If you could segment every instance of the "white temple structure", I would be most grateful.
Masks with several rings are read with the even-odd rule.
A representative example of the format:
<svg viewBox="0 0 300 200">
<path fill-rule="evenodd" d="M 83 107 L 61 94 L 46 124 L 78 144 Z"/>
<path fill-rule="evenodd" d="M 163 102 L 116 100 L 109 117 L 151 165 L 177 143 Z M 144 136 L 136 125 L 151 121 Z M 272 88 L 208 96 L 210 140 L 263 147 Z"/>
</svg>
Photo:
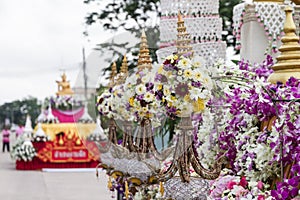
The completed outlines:
<svg viewBox="0 0 300 200">
<path fill-rule="evenodd" d="M 299 29 L 300 7 L 296 5 L 290 0 L 253 0 L 253 2 L 248 1 L 244 3 L 239 4 L 235 6 L 233 11 L 234 31 L 235 36 L 237 40 L 237 49 L 240 49 L 241 57 L 243 59 L 250 61 L 250 63 L 261 63 L 265 58 L 267 54 L 272 56 L 275 59 L 278 55 L 278 49 L 281 45 L 280 39 L 283 35 L 283 28 L 285 17 L 284 7 L 288 4 L 293 7 L 295 12 L 294 19 L 297 28 L 297 32 L 299 35 Z"/>
</svg>

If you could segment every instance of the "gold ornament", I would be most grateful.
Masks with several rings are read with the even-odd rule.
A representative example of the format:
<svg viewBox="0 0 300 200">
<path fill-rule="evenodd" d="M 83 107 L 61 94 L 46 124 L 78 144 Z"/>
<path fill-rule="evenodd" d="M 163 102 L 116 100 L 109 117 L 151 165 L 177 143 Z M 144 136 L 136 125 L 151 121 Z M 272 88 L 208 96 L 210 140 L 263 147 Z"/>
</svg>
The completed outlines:
<svg viewBox="0 0 300 200">
<path fill-rule="evenodd" d="M 55 94 L 60 96 L 69 95 L 73 95 L 74 93 L 75 92 L 71 89 L 69 81 L 67 81 L 66 75 L 64 72 L 62 76 L 61 75 L 62 81 L 56 81 L 58 85 L 58 92 Z"/>
<path fill-rule="evenodd" d="M 140 47 L 138 62 L 138 71 L 141 71 L 146 68 L 150 70 L 151 68 L 152 70 L 152 62 L 150 57 L 149 52 L 147 41 L 146 35 L 144 30 L 142 30 L 141 40 Z"/>
<path fill-rule="evenodd" d="M 299 36 L 296 35 L 296 28 L 295 24 L 293 20 L 292 13 L 293 9 L 289 6 L 286 6 L 285 10 L 286 14 L 286 18 L 284 26 L 284 31 L 285 35 L 284 35 L 281 40 L 282 42 L 282 46 L 278 49 L 281 53 L 277 58 L 277 62 L 272 68 L 275 72 L 269 76 L 268 81 L 274 84 L 278 82 L 286 83 L 286 82 L 290 77 L 294 77 L 298 79 L 300 79 L 300 53 Z"/>
<path fill-rule="evenodd" d="M 194 53 L 190 44 L 191 42 L 190 35 L 191 34 L 187 33 L 186 28 L 184 24 L 184 22 L 181 14 L 179 10 L 178 14 L 177 31 L 178 32 L 177 35 L 176 45 L 177 49 L 177 54 L 180 58 L 181 55 L 186 55 L 191 58 L 192 56 L 193 58 L 193 53 Z"/>
</svg>

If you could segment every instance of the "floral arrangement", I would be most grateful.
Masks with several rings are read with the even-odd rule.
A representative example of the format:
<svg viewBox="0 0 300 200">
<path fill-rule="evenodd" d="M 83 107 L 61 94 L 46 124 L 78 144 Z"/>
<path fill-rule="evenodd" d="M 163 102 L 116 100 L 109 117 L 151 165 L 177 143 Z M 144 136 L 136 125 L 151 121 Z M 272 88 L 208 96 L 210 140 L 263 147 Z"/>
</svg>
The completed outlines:
<svg viewBox="0 0 300 200">
<path fill-rule="evenodd" d="M 247 181 L 252 182 L 262 181 L 266 185 L 270 185 L 269 192 L 273 199 L 290 199 L 294 198 L 298 195 L 300 182 L 300 151 L 299 147 L 300 107 L 300 81 L 292 77 L 284 85 L 280 83 L 273 85 L 267 82 L 267 77 L 272 73 L 271 66 L 274 64 L 272 59 L 269 55 L 266 60 L 260 65 L 256 65 L 252 66 L 246 62 L 242 61 L 236 66 L 226 67 L 223 65 L 219 67 L 223 73 L 219 75 L 223 81 L 227 83 L 224 88 L 225 96 L 225 102 L 228 107 L 225 118 L 227 121 L 220 129 L 220 134 L 212 136 L 219 140 L 220 155 L 225 152 L 230 161 L 230 166 L 235 176 L 241 177 L 245 177 Z M 282 163 L 284 173 L 284 177 L 282 181 L 280 178 L 280 167 Z M 232 192 L 222 194 L 229 199 L 233 196 Z M 214 155 L 207 154 L 210 158 L 206 159 L 215 159 Z M 257 194 L 254 199 L 264 199 Z M 253 199 L 249 197 L 242 197 L 246 199 Z M 253 190 L 243 187 L 249 191 Z"/>
<path fill-rule="evenodd" d="M 78 100 L 77 100 L 72 96 L 58 96 L 54 97 L 52 96 L 50 97 L 45 99 L 44 103 L 44 107 L 47 108 L 50 104 L 52 108 L 63 110 L 70 110 L 79 108 L 84 106 L 82 101 Z"/>
<path fill-rule="evenodd" d="M 197 58 L 191 59 L 185 56 L 178 56 L 177 54 L 168 56 L 161 66 L 159 68 L 155 77 L 155 82 L 157 82 L 155 96 L 161 103 L 169 117 L 174 118 L 184 113 L 200 112 L 205 109 L 206 102 L 210 99 L 211 95 L 210 91 L 212 87 L 212 81 L 208 75 L 207 71 L 204 67 L 204 63 L 201 59 Z"/>
<path fill-rule="evenodd" d="M 138 71 L 127 78 L 124 87 L 124 95 L 126 110 L 130 112 L 134 117 L 134 121 L 139 122 L 146 118 L 150 118 L 154 120 L 156 115 L 159 110 L 158 108 L 159 106 L 156 100 L 155 96 L 154 77 L 155 73 L 151 70 L 145 68 L 145 69 Z"/>
<path fill-rule="evenodd" d="M 230 200 L 228 199 L 237 200 L 242 200 L 242 199 L 246 200 L 250 199 L 265 200 L 271 200 L 272 198 L 270 194 L 270 191 L 267 190 L 269 186 L 265 184 L 261 181 L 248 181 L 245 176 L 240 176 L 232 175 L 231 171 L 224 170 L 218 179 L 211 182 L 210 191 L 211 191 L 209 197 L 214 200 Z"/>
<path fill-rule="evenodd" d="M 32 144 L 28 138 L 26 140 L 23 136 L 18 138 L 15 144 L 12 148 L 11 155 L 12 158 L 16 160 L 31 161 L 37 154 L 36 150 L 35 149 Z"/>
<path fill-rule="evenodd" d="M 108 116 L 106 117 L 111 118 L 113 116 L 111 104 L 112 102 L 112 98 L 113 96 L 111 92 L 111 89 L 106 89 L 101 95 L 97 97 L 97 101 L 96 105 L 100 115 L 104 116 Z"/>
<path fill-rule="evenodd" d="M 135 117 L 130 111 L 130 110 L 128 107 L 128 101 L 129 97 L 128 94 L 125 89 L 124 85 L 122 84 L 123 85 L 118 85 L 113 87 L 111 92 L 112 92 L 113 97 L 112 98 L 111 103 L 113 115 L 115 120 L 121 120 L 134 121 Z"/>
</svg>

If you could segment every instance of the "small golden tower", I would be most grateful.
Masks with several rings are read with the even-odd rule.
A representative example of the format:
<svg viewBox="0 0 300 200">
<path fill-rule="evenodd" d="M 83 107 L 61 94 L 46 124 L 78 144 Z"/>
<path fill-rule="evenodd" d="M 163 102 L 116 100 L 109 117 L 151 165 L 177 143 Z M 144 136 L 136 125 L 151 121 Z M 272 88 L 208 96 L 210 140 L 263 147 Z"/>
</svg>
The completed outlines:
<svg viewBox="0 0 300 200">
<path fill-rule="evenodd" d="M 296 35 L 296 27 L 292 17 L 292 13 L 293 9 L 289 6 L 286 6 L 285 10 L 286 14 L 286 18 L 284 26 L 284 31 L 285 35 L 284 35 L 281 40 L 282 42 L 282 46 L 278 49 L 281 53 L 277 58 L 277 62 L 272 68 L 275 72 L 269 76 L 268 81 L 274 84 L 276 84 L 276 82 L 280 82 L 285 83 L 292 76 L 298 79 L 300 79 L 300 51 L 299 36 Z"/>
<path fill-rule="evenodd" d="M 184 55 L 188 55 L 188 57 L 192 57 L 194 52 L 193 51 L 191 46 L 191 42 L 190 35 L 191 34 L 187 33 L 186 28 L 183 21 L 182 16 L 179 10 L 178 15 L 177 30 L 178 34 L 177 35 L 177 39 L 176 43 L 177 51 L 178 56 Z"/>
<path fill-rule="evenodd" d="M 69 81 L 67 81 L 67 78 L 65 73 L 63 73 L 62 77 L 61 75 L 62 80 L 60 81 L 56 81 L 58 85 L 58 92 L 55 94 L 59 96 L 69 95 L 73 95 L 74 93 L 75 92 L 71 89 Z"/>
<path fill-rule="evenodd" d="M 117 74 L 117 67 L 115 62 L 114 61 L 111 67 L 111 73 L 110 78 L 109 87 L 113 87 L 115 83 L 115 78 Z"/>
<path fill-rule="evenodd" d="M 152 68 L 152 64 L 151 59 L 149 53 L 149 51 L 147 41 L 146 35 L 144 30 L 142 30 L 141 40 L 140 47 L 138 62 L 138 71 L 141 71 L 146 68 L 150 70 Z"/>
<path fill-rule="evenodd" d="M 124 83 L 126 78 L 127 78 L 128 74 L 128 66 L 127 59 L 126 55 L 124 55 L 121 67 L 120 68 L 120 75 L 119 80 L 120 78 L 119 82 L 120 84 Z"/>
</svg>

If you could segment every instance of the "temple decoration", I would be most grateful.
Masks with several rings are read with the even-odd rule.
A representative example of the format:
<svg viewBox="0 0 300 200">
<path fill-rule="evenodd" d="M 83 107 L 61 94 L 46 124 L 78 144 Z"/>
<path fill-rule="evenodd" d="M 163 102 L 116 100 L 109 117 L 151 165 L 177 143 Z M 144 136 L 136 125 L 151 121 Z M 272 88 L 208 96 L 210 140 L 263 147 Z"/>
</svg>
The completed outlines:
<svg viewBox="0 0 300 200">
<path fill-rule="evenodd" d="M 81 140 L 77 134 L 69 135 L 63 133 L 59 133 L 61 134 L 56 134 L 56 136 L 53 142 L 46 142 L 45 147 L 39 150 L 37 156 L 38 158 L 44 162 L 58 163 L 71 162 L 87 162 L 96 161 L 100 159 L 91 154 L 81 141 Z"/>
<path fill-rule="evenodd" d="M 62 77 L 61 75 L 62 80 L 60 81 L 56 81 L 58 85 L 58 92 L 55 94 L 59 96 L 69 95 L 73 95 L 74 93 L 75 92 L 71 89 L 69 81 L 67 81 L 67 78 L 65 73 L 63 73 Z"/>
<path fill-rule="evenodd" d="M 189 32 L 191 41 L 191 45 L 194 51 L 195 56 L 198 56 L 204 58 L 207 66 L 212 66 L 219 58 L 225 59 L 226 55 L 226 43 L 222 41 L 222 20 L 219 16 L 219 1 L 205 0 L 196 0 L 184 2 L 176 0 L 161 0 L 160 38 L 160 48 L 157 52 L 159 64 L 168 56 L 175 52 L 176 52 L 177 18 L 178 10 L 180 10 L 183 14 L 187 32 Z"/>
<path fill-rule="evenodd" d="M 274 0 L 273 1 L 269 0 L 268 1 L 255 1 L 252 3 L 241 3 L 234 7 L 233 14 L 233 27 L 237 45 L 236 48 L 241 50 L 241 58 L 248 60 L 252 63 L 261 63 L 265 59 L 265 55 L 268 54 L 274 58 L 278 56 L 278 49 L 281 44 L 280 39 L 283 34 L 283 28 L 285 17 L 285 12 L 283 11 L 284 5 L 284 1 Z M 297 35 L 299 32 L 299 24 L 300 16 L 299 18 L 300 7 L 292 5 L 295 12 L 294 19 L 296 23 L 296 29 Z"/>
<path fill-rule="evenodd" d="M 152 64 L 151 59 L 149 53 L 148 45 L 147 42 L 147 38 L 144 30 L 142 30 L 140 46 L 140 48 L 138 60 L 138 70 L 140 71 L 147 68 L 149 70 L 153 69 L 152 68 Z"/>
<path fill-rule="evenodd" d="M 124 55 L 121 67 L 120 68 L 120 72 L 117 76 L 116 79 L 117 83 L 115 84 L 119 85 L 123 84 L 128 76 L 128 66 L 127 59 L 126 55 Z"/>
<path fill-rule="evenodd" d="M 110 78 L 109 87 L 113 87 L 115 83 L 115 79 L 117 74 L 117 66 L 115 62 L 114 61 L 111 67 L 111 73 Z"/>
<path fill-rule="evenodd" d="M 191 34 L 187 33 L 186 28 L 183 21 L 182 16 L 180 12 L 178 12 L 177 32 L 177 38 L 176 43 L 177 53 L 179 57 L 182 55 L 187 55 L 188 53 L 188 57 L 193 57 L 193 51 L 190 43 L 191 43 L 190 35 Z"/>
<path fill-rule="evenodd" d="M 198 98 L 194 100 L 196 105 L 195 107 L 192 101 L 186 100 L 188 102 L 186 107 L 180 109 L 180 121 L 176 128 L 177 130 L 176 144 L 172 160 L 170 165 L 166 170 L 164 169 L 157 175 L 158 181 L 165 182 L 166 197 L 169 197 L 173 199 L 181 199 L 184 195 L 193 196 L 202 199 L 206 199 L 208 192 L 208 183 L 205 179 L 213 180 L 219 176 L 223 165 L 226 161 L 226 157 L 220 157 L 211 169 L 206 169 L 201 163 L 197 155 L 197 151 L 194 147 L 195 144 L 193 134 L 194 127 L 191 118 L 192 112 L 200 112 L 204 110 L 206 100 Z M 178 56 L 171 58 L 177 61 L 173 63 L 181 63 L 183 59 L 188 63 L 190 62 L 186 60 L 193 58 L 193 51 L 190 45 L 189 35 L 186 31 L 185 26 L 180 13 L 178 15 L 178 35 L 177 48 Z M 186 99 L 190 99 L 188 89 L 177 91 Z M 192 64 L 191 63 L 186 65 L 187 68 L 193 69 Z M 201 65 L 195 68 L 199 70 L 206 68 Z M 205 76 L 205 71 L 201 72 L 201 76 Z M 190 173 L 193 171 L 198 175 L 195 176 Z M 191 190 L 192 187 L 200 188 L 196 190 Z M 168 57 L 164 63 L 169 63 Z M 174 80 L 167 80 L 174 84 Z M 206 85 L 209 81 L 209 78 L 206 79 Z M 170 72 L 176 67 L 172 66 Z M 175 93 L 174 97 L 177 97 L 179 102 L 179 96 L 178 98 Z M 183 80 L 181 84 L 186 84 Z M 172 104 L 176 104 L 176 102 L 172 102 Z M 197 92 L 201 93 L 202 90 Z M 208 90 L 207 93 L 211 93 Z M 179 178 L 177 175 L 178 172 Z M 167 66 L 166 70 L 168 70 Z"/>
<path fill-rule="evenodd" d="M 292 16 L 293 9 L 289 6 L 288 5 L 285 9 L 286 14 L 286 18 L 284 26 L 284 31 L 285 35 L 284 35 L 281 40 L 282 42 L 282 46 L 278 49 L 281 53 L 277 58 L 277 62 L 272 68 L 274 71 L 274 73 L 270 75 L 268 81 L 272 83 L 276 84 L 276 82 L 280 82 L 285 83 L 290 77 L 294 77 L 298 79 L 300 79 L 300 51 L 299 36 L 296 35 L 296 27 L 294 22 Z"/>
</svg>

